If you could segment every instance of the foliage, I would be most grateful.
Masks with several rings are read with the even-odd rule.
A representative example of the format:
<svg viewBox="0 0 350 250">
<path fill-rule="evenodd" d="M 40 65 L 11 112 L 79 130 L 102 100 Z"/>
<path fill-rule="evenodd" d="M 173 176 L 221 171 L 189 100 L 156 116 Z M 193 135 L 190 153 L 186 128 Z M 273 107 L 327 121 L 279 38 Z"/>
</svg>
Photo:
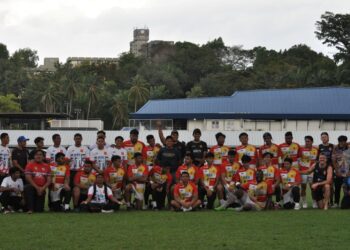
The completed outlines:
<svg viewBox="0 0 350 250">
<path fill-rule="evenodd" d="M 21 110 L 21 109 L 18 98 L 17 98 L 12 94 L 11 94 L 4 96 L 0 96 L 0 112 L 20 112 Z"/>
<path fill-rule="evenodd" d="M 121 54 L 117 64 L 108 63 L 100 64 L 93 64 L 85 63 L 75 68 L 70 63 L 58 64 L 55 73 L 37 71 L 38 57 L 36 51 L 28 48 L 19 49 L 10 55 L 5 44 L 0 44 L 0 96 L 15 96 L 15 102 L 20 104 L 19 110 L 28 111 L 55 112 L 64 112 L 74 117 L 77 111 L 81 112 L 79 117 L 85 119 L 98 118 L 103 120 L 106 129 L 118 129 L 127 125 L 130 112 L 134 112 L 150 99 L 177 98 L 211 96 L 228 96 L 237 90 L 272 88 L 295 88 L 302 87 L 350 85 L 349 32 L 349 14 L 334 14 L 327 11 L 316 24 L 316 36 L 329 46 L 334 46 L 338 51 L 334 59 L 313 50 L 305 44 L 298 44 L 284 50 L 278 51 L 259 46 L 252 49 L 245 49 L 240 45 L 227 46 L 221 37 L 200 45 L 189 42 L 176 42 L 173 46 L 166 43 L 160 43 L 153 45 L 149 57 L 136 57 L 130 53 Z"/>
</svg>

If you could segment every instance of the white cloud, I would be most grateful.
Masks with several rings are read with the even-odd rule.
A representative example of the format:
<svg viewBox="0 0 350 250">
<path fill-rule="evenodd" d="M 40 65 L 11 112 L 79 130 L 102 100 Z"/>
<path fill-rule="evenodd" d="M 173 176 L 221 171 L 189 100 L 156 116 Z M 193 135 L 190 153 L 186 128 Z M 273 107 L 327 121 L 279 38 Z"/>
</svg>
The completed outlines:
<svg viewBox="0 0 350 250">
<path fill-rule="evenodd" d="M 219 0 L 215 1 L 203 0 L 179 0 L 175 1 L 157 0 L 78 0 L 71 1 L 59 0 L 0 0 L 0 42 L 6 43 L 11 53 L 20 48 L 27 47 L 38 50 L 40 58 L 54 56 L 60 57 L 63 62 L 69 56 L 115 56 L 129 49 L 129 43 L 132 39 L 132 31 L 134 27 L 142 27 L 146 25 L 150 28 L 151 39 L 158 39 L 180 41 L 189 41 L 201 44 L 221 36 L 228 45 L 240 44 L 247 48 L 251 48 L 255 46 L 265 46 L 272 49 L 281 49 L 288 48 L 295 44 L 304 43 L 316 50 L 330 55 L 333 50 L 320 43 L 314 35 L 315 23 L 325 11 L 342 12 L 350 9 L 350 1 L 344 0 L 333 1 L 329 0 L 287 0 L 283 1 L 275 0 L 230 0 Z"/>
</svg>

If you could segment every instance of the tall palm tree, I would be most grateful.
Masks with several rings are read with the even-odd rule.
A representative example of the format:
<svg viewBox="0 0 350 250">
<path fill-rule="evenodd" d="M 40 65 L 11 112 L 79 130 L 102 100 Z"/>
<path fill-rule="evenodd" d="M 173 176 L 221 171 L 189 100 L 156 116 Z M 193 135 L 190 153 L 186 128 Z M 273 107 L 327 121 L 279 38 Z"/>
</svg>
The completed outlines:
<svg viewBox="0 0 350 250">
<path fill-rule="evenodd" d="M 110 109 L 112 113 L 113 119 L 113 123 L 112 128 L 119 127 L 121 127 L 127 122 L 128 118 L 128 112 L 129 114 L 128 107 L 128 91 L 126 90 L 120 90 L 113 100 L 113 104 L 111 108 Z"/>
<path fill-rule="evenodd" d="M 77 95 L 78 91 L 76 85 L 76 81 L 75 83 L 72 79 L 68 79 L 68 81 L 66 87 L 66 91 L 69 102 L 69 107 L 68 114 L 71 115 L 73 102 L 74 99 Z"/>
<path fill-rule="evenodd" d="M 92 106 L 97 103 L 98 99 L 97 92 L 97 86 L 95 84 L 91 84 L 89 87 L 87 95 L 88 95 L 88 105 L 87 116 L 87 120 L 88 120 L 90 115 L 91 109 Z"/>
<path fill-rule="evenodd" d="M 135 113 L 137 110 L 137 106 L 138 104 L 146 102 L 148 100 L 150 93 L 149 88 L 148 90 L 147 84 L 143 78 L 138 75 L 137 75 L 133 78 L 132 85 L 132 86 L 129 91 L 128 100 L 134 102 L 134 109 Z"/>
<path fill-rule="evenodd" d="M 58 103 L 58 90 L 56 84 L 52 82 L 49 82 L 49 84 L 45 91 L 43 93 L 41 97 L 41 103 L 43 104 L 45 108 L 45 112 L 49 113 L 53 113 L 56 112 L 56 106 Z"/>
</svg>

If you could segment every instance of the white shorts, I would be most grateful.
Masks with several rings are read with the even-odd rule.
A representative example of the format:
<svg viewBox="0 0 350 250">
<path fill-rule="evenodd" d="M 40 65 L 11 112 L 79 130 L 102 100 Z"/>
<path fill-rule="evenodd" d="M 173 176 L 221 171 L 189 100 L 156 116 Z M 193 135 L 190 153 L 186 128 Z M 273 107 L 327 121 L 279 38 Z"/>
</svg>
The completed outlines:
<svg viewBox="0 0 350 250">
<path fill-rule="evenodd" d="M 145 184 L 134 184 L 132 185 L 135 196 L 135 199 L 142 201 L 144 200 L 144 194 L 145 188 Z"/>
<path fill-rule="evenodd" d="M 283 195 L 283 204 L 291 203 L 295 203 L 294 202 L 292 195 L 292 188 L 290 188 L 288 192 Z"/>
<path fill-rule="evenodd" d="M 256 203 L 251 200 L 247 192 L 244 192 L 244 193 L 241 199 L 240 198 L 240 202 L 242 206 L 247 205 L 251 205 L 253 211 L 254 210 L 259 210 L 261 209 Z"/>
<path fill-rule="evenodd" d="M 311 174 L 307 175 L 302 175 L 302 184 L 307 184 L 307 183 L 311 184 L 313 180 L 313 175 Z"/>
</svg>

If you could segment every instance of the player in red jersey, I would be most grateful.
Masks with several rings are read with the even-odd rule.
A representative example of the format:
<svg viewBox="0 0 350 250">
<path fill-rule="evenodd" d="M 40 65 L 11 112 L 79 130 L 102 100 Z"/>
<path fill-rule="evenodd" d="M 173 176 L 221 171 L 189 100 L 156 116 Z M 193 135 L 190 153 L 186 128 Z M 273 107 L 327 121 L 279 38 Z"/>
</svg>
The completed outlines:
<svg viewBox="0 0 350 250">
<path fill-rule="evenodd" d="M 148 167 L 144 164 L 143 163 L 143 158 L 141 153 L 135 153 L 134 156 L 135 164 L 128 167 L 127 174 L 128 172 L 128 180 L 130 183 L 126 186 L 125 191 L 125 198 L 127 205 L 127 209 L 130 210 L 131 208 L 130 199 L 131 201 L 131 194 L 134 193 L 135 195 L 136 204 L 135 208 L 140 211 L 143 207 L 145 184 L 148 180 L 148 174 L 149 176 Z"/>
<path fill-rule="evenodd" d="M 272 154 L 272 157 L 271 162 L 275 167 L 279 167 L 278 165 L 282 156 L 282 153 L 278 145 L 272 143 L 272 136 L 270 133 L 266 132 L 263 136 L 264 141 L 264 145 L 259 148 L 259 159 L 260 163 L 258 164 L 262 165 L 263 157 L 264 153 L 268 152 Z"/>
<path fill-rule="evenodd" d="M 123 147 L 126 149 L 127 153 L 128 166 L 135 164 L 134 158 L 134 154 L 137 153 L 141 153 L 141 155 L 144 159 L 145 155 L 145 151 L 146 147 L 144 143 L 143 142 L 138 140 L 139 131 L 136 129 L 134 129 L 130 131 L 130 139 L 126 141 L 123 142 Z"/>
<path fill-rule="evenodd" d="M 196 185 L 193 184 L 193 182 L 189 181 L 189 173 L 185 171 L 181 173 L 181 181 L 175 185 L 174 192 L 174 198 L 171 202 L 172 207 L 176 209 L 177 211 L 181 210 L 185 212 L 193 210 L 200 206 L 201 202 L 202 201 L 198 199 L 198 191 Z"/>
<path fill-rule="evenodd" d="M 317 148 L 313 146 L 313 137 L 311 136 L 305 136 L 305 146 L 300 148 L 300 156 L 299 161 L 300 171 L 308 171 L 311 166 L 316 162 L 318 155 L 318 150 Z M 312 175 L 302 175 L 301 194 L 301 201 L 303 208 L 307 208 L 306 193 L 306 189 L 308 183 L 309 185 L 311 190 L 312 179 Z M 317 203 L 313 196 L 313 208 L 318 208 Z"/>
<path fill-rule="evenodd" d="M 239 139 L 241 143 L 241 145 L 236 147 L 236 157 L 235 161 L 237 162 L 241 161 L 242 156 L 244 155 L 248 155 L 250 158 L 251 159 L 250 164 L 250 168 L 256 168 L 258 163 L 258 155 L 256 147 L 252 145 L 248 144 L 248 134 L 244 132 L 239 135 Z"/>
<path fill-rule="evenodd" d="M 210 148 L 209 152 L 213 153 L 214 155 L 214 162 L 213 160 L 214 165 L 219 166 L 220 166 L 224 163 L 223 162 L 227 161 L 227 156 L 228 152 L 230 149 L 229 147 L 224 145 L 226 136 L 222 133 L 220 132 L 215 135 L 217 143 L 218 144 Z"/>
<path fill-rule="evenodd" d="M 147 135 L 146 139 L 148 144 L 145 148 L 144 152 L 144 156 L 145 162 L 148 168 L 149 173 L 150 173 L 155 163 L 155 161 L 157 157 L 157 155 L 161 147 L 157 144 L 155 143 L 155 139 L 153 135 L 149 134 L 151 135 Z M 144 200 L 145 206 L 144 204 L 144 209 L 147 209 L 149 205 L 149 197 L 152 192 L 151 185 L 148 181 L 146 184 L 144 196 Z"/>
<path fill-rule="evenodd" d="M 219 194 L 218 194 L 221 206 L 225 200 L 226 200 L 225 195 L 228 191 L 229 184 L 232 180 L 233 177 L 236 173 L 241 167 L 241 163 L 235 162 L 235 154 L 236 154 L 234 150 L 230 150 L 228 153 L 227 161 L 223 162 L 222 166 L 221 167 L 221 180 L 220 180 L 223 186 L 223 191 Z"/>
<path fill-rule="evenodd" d="M 195 184 L 196 185 L 198 184 L 199 176 L 199 168 L 193 164 L 193 158 L 191 154 L 190 153 L 186 153 L 184 160 L 184 164 L 179 167 L 176 172 L 176 181 L 177 183 L 180 181 L 182 172 L 187 172 L 189 175 L 189 180 Z"/>
<path fill-rule="evenodd" d="M 44 154 L 42 150 L 34 150 L 34 160 L 28 163 L 25 169 L 25 176 L 28 183 L 24 189 L 24 196 L 26 205 L 29 213 L 38 212 L 43 212 L 44 210 L 45 198 L 46 190 L 51 183 L 52 178 L 51 177 L 51 172 L 50 168 L 44 161 Z"/>
<path fill-rule="evenodd" d="M 74 211 L 77 212 L 80 210 L 79 206 L 81 202 L 87 199 L 88 190 L 90 186 L 91 186 L 95 183 L 96 177 L 94 173 L 92 173 L 93 166 L 93 162 L 89 161 L 91 160 L 86 160 L 82 169 L 78 171 L 74 178 L 73 199 Z"/>
<path fill-rule="evenodd" d="M 170 187 L 172 183 L 172 176 L 169 171 L 165 168 L 160 167 L 159 165 L 155 165 L 152 169 L 149 174 L 149 180 L 150 188 L 152 196 L 152 209 L 157 210 L 155 209 L 160 210 L 164 208 L 165 206 L 165 201 L 167 193 L 170 189 Z"/>
<path fill-rule="evenodd" d="M 276 197 L 276 202 L 279 203 L 281 199 L 281 190 L 279 185 L 280 183 L 279 170 L 273 163 L 272 165 L 273 154 L 269 152 L 265 152 L 263 155 L 263 159 L 262 164 L 258 169 L 262 171 L 264 175 L 264 179 L 271 187 L 272 193 L 268 193 L 269 197 L 268 207 L 272 208 L 273 207 L 272 196 L 274 193 Z"/>
<path fill-rule="evenodd" d="M 284 159 L 287 158 L 287 157 L 292 159 L 293 161 L 293 167 L 299 169 L 299 164 L 298 160 L 300 157 L 300 145 L 297 143 L 293 142 L 293 137 L 292 132 L 286 132 L 285 135 L 285 143 L 279 145 L 280 150 L 282 154 L 282 157 L 280 163 L 283 163 Z"/>
<path fill-rule="evenodd" d="M 287 209 L 292 209 L 299 210 L 300 208 L 300 189 L 301 177 L 300 173 L 297 169 L 292 167 L 293 160 L 290 158 L 285 158 L 282 167 L 279 172 L 282 186 L 283 202 L 283 207 Z"/>
<path fill-rule="evenodd" d="M 216 198 L 217 193 L 222 191 L 223 188 L 221 183 L 220 182 L 220 168 L 214 165 L 213 162 L 214 157 L 213 153 L 210 152 L 206 154 L 206 164 L 201 167 L 199 173 L 200 180 L 199 191 L 199 196 L 201 201 L 205 204 L 204 199 L 205 195 L 206 196 L 208 201 L 207 202 L 206 208 L 211 209 L 213 208 L 214 202 Z"/>
<path fill-rule="evenodd" d="M 127 177 L 127 173 L 125 169 L 122 165 L 122 161 L 120 156 L 118 155 L 113 155 L 111 161 L 111 165 L 104 170 L 104 178 L 107 185 L 111 188 L 113 195 L 116 199 L 120 201 L 123 199 L 123 195 L 126 184 Z"/>
<path fill-rule="evenodd" d="M 62 211 L 69 211 L 69 205 L 71 197 L 71 189 L 69 184 L 70 180 L 70 168 L 67 163 L 66 165 L 65 154 L 60 152 L 55 155 L 55 164 L 50 165 L 52 177 L 52 182 L 50 186 L 49 197 L 49 204 L 50 210 L 57 212 Z M 64 202 L 62 201 L 64 197 Z"/>
</svg>

